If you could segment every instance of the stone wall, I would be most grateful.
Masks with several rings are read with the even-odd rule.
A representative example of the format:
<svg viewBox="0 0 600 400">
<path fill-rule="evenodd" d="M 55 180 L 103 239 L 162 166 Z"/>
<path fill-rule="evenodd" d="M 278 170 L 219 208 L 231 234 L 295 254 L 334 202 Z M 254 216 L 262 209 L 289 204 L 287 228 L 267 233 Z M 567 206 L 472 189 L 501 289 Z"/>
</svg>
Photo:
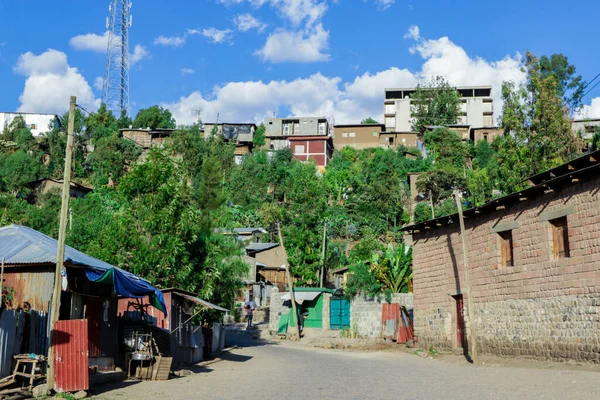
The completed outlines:
<svg viewBox="0 0 600 400">
<path fill-rule="evenodd" d="M 278 329 L 280 316 L 283 314 L 289 314 L 289 308 L 283 305 L 283 301 L 280 298 L 288 292 L 281 292 L 275 287 L 273 287 L 271 293 L 270 307 L 269 318 L 269 328 L 271 331 L 275 331 Z"/>
<path fill-rule="evenodd" d="M 382 304 L 385 300 L 370 299 L 364 296 L 359 295 L 353 299 L 350 306 L 351 320 L 351 330 L 355 330 L 359 337 L 379 337 L 381 333 Z M 413 307 L 413 294 L 394 294 L 392 297 L 392 303 L 398 303 L 405 306 L 410 312 Z"/>
<path fill-rule="evenodd" d="M 600 351 L 600 225 L 600 177 L 594 177 L 587 181 L 568 184 L 561 188 L 525 198 L 503 209 L 482 212 L 465 220 L 471 288 L 478 348 L 483 353 L 505 356 L 523 356 L 556 361 L 567 359 L 598 362 Z M 462 244 L 457 220 L 447 226 L 435 227 L 413 235 L 413 261 L 415 334 L 420 344 L 451 349 L 459 346 L 456 331 L 456 301 L 454 296 L 464 296 L 464 316 L 468 323 L 468 294 L 464 282 Z M 551 219 L 564 216 L 567 220 L 570 256 L 566 258 L 554 258 Z M 514 266 L 502 266 L 499 229 L 512 231 Z"/>
</svg>

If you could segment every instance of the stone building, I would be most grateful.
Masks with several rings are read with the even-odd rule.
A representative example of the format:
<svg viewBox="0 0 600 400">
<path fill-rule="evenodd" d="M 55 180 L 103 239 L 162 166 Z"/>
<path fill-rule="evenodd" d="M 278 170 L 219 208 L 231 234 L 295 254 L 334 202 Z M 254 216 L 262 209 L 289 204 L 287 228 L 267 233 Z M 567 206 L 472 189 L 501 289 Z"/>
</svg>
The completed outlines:
<svg viewBox="0 0 600 400">
<path fill-rule="evenodd" d="M 451 349 L 465 348 L 466 330 L 470 322 L 466 311 L 468 296 L 472 296 L 476 345 L 480 353 L 504 356 L 519 356 L 556 361 L 571 360 L 600 362 L 600 163 L 600 152 L 594 152 L 531 178 L 529 188 L 464 212 L 471 292 L 465 286 L 462 245 L 458 216 L 452 215 L 406 227 L 405 231 L 413 235 L 413 261 L 415 334 L 420 345 Z"/>
</svg>

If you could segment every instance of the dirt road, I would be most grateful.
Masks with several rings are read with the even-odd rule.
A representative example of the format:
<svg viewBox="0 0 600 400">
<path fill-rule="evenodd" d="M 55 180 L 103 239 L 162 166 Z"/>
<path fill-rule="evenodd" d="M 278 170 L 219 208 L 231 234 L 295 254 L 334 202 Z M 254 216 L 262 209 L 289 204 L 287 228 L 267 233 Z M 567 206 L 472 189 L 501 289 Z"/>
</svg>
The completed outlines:
<svg viewBox="0 0 600 400">
<path fill-rule="evenodd" d="M 213 399 L 457 399 L 561 399 L 600 399 L 600 373 L 583 371 L 511 368 L 452 364 L 401 353 L 377 352 L 350 352 L 292 347 L 283 344 L 267 345 L 254 343 L 240 337 L 237 343 L 243 346 L 223 356 L 224 360 L 208 366 L 195 375 L 159 382 L 125 383 L 121 388 L 98 394 L 97 399 L 138 399 L 148 400 L 206 398 Z"/>
</svg>

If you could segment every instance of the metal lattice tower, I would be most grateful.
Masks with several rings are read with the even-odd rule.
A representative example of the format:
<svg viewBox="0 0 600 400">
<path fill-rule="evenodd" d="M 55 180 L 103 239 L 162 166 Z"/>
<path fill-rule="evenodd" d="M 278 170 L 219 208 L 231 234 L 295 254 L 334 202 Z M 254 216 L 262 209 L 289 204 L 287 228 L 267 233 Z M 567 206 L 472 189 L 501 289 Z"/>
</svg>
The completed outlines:
<svg viewBox="0 0 600 400">
<path fill-rule="evenodd" d="M 108 31 L 108 41 L 102 95 L 102 102 L 118 116 L 124 111 L 129 114 L 129 58 L 128 35 L 129 29 L 132 24 L 132 18 L 130 12 L 132 4 L 130 0 L 111 0 L 109 7 L 109 16 L 106 21 L 106 27 Z"/>
</svg>

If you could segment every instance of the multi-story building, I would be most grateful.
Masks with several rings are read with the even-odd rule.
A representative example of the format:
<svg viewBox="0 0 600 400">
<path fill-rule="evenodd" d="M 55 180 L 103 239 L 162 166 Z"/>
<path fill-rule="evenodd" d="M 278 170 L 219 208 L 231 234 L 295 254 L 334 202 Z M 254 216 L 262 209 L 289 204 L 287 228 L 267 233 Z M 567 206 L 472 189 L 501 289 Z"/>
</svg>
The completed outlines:
<svg viewBox="0 0 600 400">
<path fill-rule="evenodd" d="M 460 114 L 457 121 L 458 125 L 468 125 L 472 127 L 494 127 L 493 113 L 494 111 L 493 104 L 493 99 L 491 96 L 491 86 L 468 86 L 456 88 L 461 97 Z M 405 132 L 412 131 L 412 117 L 411 97 L 415 92 L 417 88 L 387 88 L 385 92 L 384 108 L 385 124 L 386 131 Z"/>
<path fill-rule="evenodd" d="M 249 153 L 252 152 L 254 144 L 253 145 L 254 136 L 257 126 L 253 123 L 204 123 L 204 137 L 209 138 L 215 128 L 217 134 L 222 135 L 225 141 L 233 143 L 235 146 L 235 162 L 239 165 L 242 161 L 244 156 Z"/>
<path fill-rule="evenodd" d="M 325 117 L 292 117 L 290 118 L 270 118 L 265 121 L 266 133 L 266 145 L 269 150 L 280 150 L 286 148 L 290 148 L 295 158 L 301 161 L 313 160 L 319 169 L 326 167 L 328 161 L 331 157 L 333 149 L 329 123 Z"/>
<path fill-rule="evenodd" d="M 366 148 L 378 147 L 380 144 L 380 136 L 383 131 L 385 131 L 385 124 L 345 124 L 343 125 L 334 125 L 333 142 L 334 148 L 339 150 L 345 147 L 352 147 L 358 150 Z"/>
<path fill-rule="evenodd" d="M 51 131 L 52 129 L 60 127 L 61 125 L 59 118 L 56 114 L 28 113 L 16 112 L 0 112 L 0 131 L 9 126 L 15 118 L 19 116 L 23 118 L 28 129 L 31 131 L 32 135 L 36 137 L 43 133 Z"/>
<path fill-rule="evenodd" d="M 294 117 L 292 118 L 270 118 L 265 121 L 266 132 L 266 136 L 270 138 L 296 136 L 306 136 L 329 135 L 329 123 L 325 117 Z"/>
<path fill-rule="evenodd" d="M 571 127 L 573 134 L 577 135 L 581 135 L 581 138 L 585 140 L 591 140 L 596 131 L 598 127 L 600 130 L 600 118 L 595 118 L 591 119 L 576 119 L 571 122 Z"/>
</svg>

